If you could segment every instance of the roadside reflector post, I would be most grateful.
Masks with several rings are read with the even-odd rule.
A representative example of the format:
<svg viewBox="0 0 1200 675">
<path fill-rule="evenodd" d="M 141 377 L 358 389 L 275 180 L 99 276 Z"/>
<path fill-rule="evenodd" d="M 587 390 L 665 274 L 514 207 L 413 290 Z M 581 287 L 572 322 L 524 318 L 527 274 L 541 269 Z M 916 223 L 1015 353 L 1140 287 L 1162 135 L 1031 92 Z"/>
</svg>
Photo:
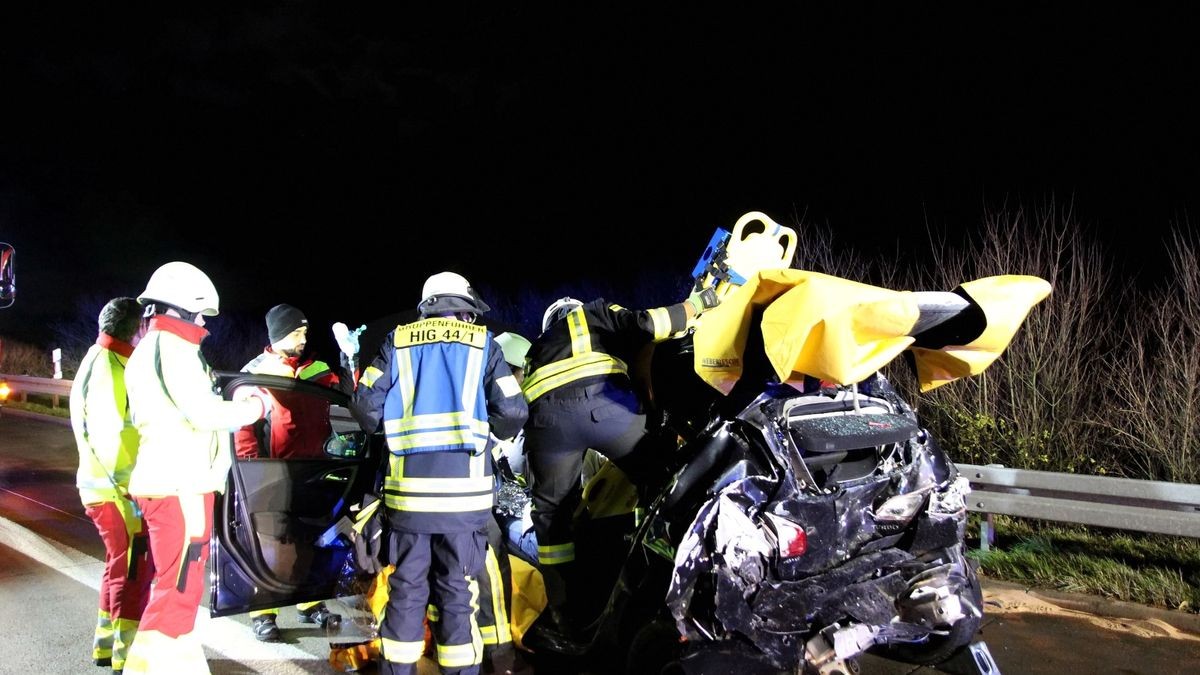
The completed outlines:
<svg viewBox="0 0 1200 675">
<path fill-rule="evenodd" d="M 55 348 L 52 352 L 52 357 L 54 368 L 53 379 L 62 379 L 62 370 L 61 366 L 62 352 L 61 348 Z M 52 407 L 56 408 L 59 407 L 59 394 L 52 394 Z"/>
</svg>

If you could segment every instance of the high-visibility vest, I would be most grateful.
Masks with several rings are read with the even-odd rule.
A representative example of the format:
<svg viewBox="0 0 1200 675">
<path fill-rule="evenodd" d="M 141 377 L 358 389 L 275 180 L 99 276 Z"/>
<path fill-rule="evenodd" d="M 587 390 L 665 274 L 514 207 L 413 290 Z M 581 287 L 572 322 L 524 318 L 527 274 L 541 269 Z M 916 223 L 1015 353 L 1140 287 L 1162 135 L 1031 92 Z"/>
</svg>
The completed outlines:
<svg viewBox="0 0 1200 675">
<path fill-rule="evenodd" d="M 389 375 L 394 381 L 384 401 L 383 426 L 391 456 L 384 484 L 384 505 L 397 512 L 436 516 L 427 520 L 431 530 L 443 529 L 434 522 L 456 523 L 455 514 L 488 514 L 493 504 L 493 482 L 490 459 L 486 452 L 489 442 L 487 399 L 484 381 L 488 352 L 493 346 L 492 334 L 484 327 L 448 318 L 430 318 L 398 327 L 393 334 L 393 356 Z"/>
<path fill-rule="evenodd" d="M 71 421 L 79 455 L 79 464 L 76 483 L 84 505 L 116 500 L 119 492 L 127 489 L 130 474 L 137 458 L 139 437 L 129 415 L 125 379 L 125 367 L 128 357 L 96 343 L 88 351 L 82 361 L 72 385 L 70 397 Z"/>
</svg>

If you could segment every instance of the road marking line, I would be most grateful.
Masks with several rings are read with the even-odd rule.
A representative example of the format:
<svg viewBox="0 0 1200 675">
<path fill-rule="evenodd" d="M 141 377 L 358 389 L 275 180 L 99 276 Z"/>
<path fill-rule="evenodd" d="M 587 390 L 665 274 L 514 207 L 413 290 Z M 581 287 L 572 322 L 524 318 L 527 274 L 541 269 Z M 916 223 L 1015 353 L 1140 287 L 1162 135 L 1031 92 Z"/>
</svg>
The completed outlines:
<svg viewBox="0 0 1200 675">
<path fill-rule="evenodd" d="M 29 502 L 47 510 L 55 512 L 76 520 L 91 523 L 90 518 L 66 511 L 37 500 L 15 491 L 0 487 L 0 491 Z"/>
<path fill-rule="evenodd" d="M 252 660 L 273 662 L 271 671 L 282 675 L 310 673 L 309 669 L 279 661 L 321 661 L 321 657 L 285 643 L 263 643 L 254 639 L 245 625 L 226 617 L 212 619 L 205 608 L 200 608 L 197 613 L 196 632 L 204 637 L 204 647 L 229 659 L 242 662 Z M 43 537 L 19 524 L 0 516 L 0 543 L 98 592 L 103 569 L 103 562 L 63 544 Z"/>
</svg>

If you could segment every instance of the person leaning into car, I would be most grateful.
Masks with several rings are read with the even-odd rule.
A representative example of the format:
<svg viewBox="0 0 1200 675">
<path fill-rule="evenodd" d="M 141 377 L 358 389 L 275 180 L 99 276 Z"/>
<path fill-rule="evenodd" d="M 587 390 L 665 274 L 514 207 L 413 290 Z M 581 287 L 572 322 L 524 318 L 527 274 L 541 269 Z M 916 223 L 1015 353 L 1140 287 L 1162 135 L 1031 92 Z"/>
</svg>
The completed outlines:
<svg viewBox="0 0 1200 675">
<path fill-rule="evenodd" d="M 151 552 L 156 568 L 153 586 L 139 629 L 125 663 L 124 674 L 173 672 L 192 674 L 209 672 L 201 640 L 194 633 L 197 612 L 207 581 L 206 573 L 215 492 L 223 491 L 232 460 L 228 433 L 264 417 L 267 404 L 259 396 L 227 402 L 214 392 L 212 374 L 199 348 L 206 335 L 205 318 L 218 315 L 219 297 L 211 281 L 200 269 L 178 260 L 158 267 L 137 299 L 145 308 L 150 327 L 131 355 L 125 371 L 131 417 L 141 437 L 137 460 L 130 475 L 129 489 L 145 519 Z M 253 396 L 258 390 L 245 386 L 240 390 Z"/>
<path fill-rule="evenodd" d="M 94 635 L 92 657 L 97 666 L 109 666 L 121 673 L 148 599 L 153 570 L 145 525 L 128 492 L 129 477 L 138 453 L 138 433 L 130 420 L 124 370 L 141 330 L 141 307 L 134 298 L 123 297 L 110 300 L 99 313 L 99 336 L 81 362 L 70 393 L 71 421 L 79 455 L 77 486 L 87 514 L 95 524 L 105 548 L 105 564 L 100 583 L 98 619 Z"/>
<path fill-rule="evenodd" d="M 328 401 L 296 392 L 272 391 L 270 407 L 266 418 L 235 433 L 235 452 L 239 459 L 269 458 L 276 459 L 324 458 L 324 444 L 331 433 Z M 280 304 L 270 308 L 265 317 L 269 343 L 262 353 L 243 366 L 242 372 L 280 376 L 306 381 L 331 388 L 339 386 L 339 377 L 324 361 L 303 358 L 307 343 L 308 321 L 303 312 L 292 305 Z M 277 642 L 281 636 L 277 623 L 278 609 L 250 611 L 253 635 L 260 641 Z M 331 612 L 322 601 L 296 604 L 297 618 L 301 623 L 316 624 L 324 628 L 339 621 L 340 616 Z"/>
<path fill-rule="evenodd" d="M 663 464 L 653 451 L 654 438 L 648 434 L 642 404 L 631 382 L 628 365 L 642 347 L 685 329 L 689 320 L 718 301 L 710 289 L 694 292 L 683 302 L 664 307 L 634 311 L 598 298 L 587 303 L 566 296 L 549 305 L 542 318 L 542 332 L 529 347 L 523 391 L 530 407 L 530 419 L 525 428 L 525 451 L 532 479 L 533 523 L 537 538 L 538 560 L 545 581 L 548 605 L 526 642 L 544 641 L 566 651 L 582 648 L 569 614 L 569 591 L 575 558 L 572 518 L 579 497 L 582 463 L 589 447 L 614 461 L 633 481 L 645 477 Z"/>
<path fill-rule="evenodd" d="M 351 408 L 365 431 L 373 434 L 381 421 L 390 453 L 383 494 L 389 532 L 384 550 L 386 562 L 396 566 L 389 578 L 388 601 L 380 622 L 382 658 L 380 673 L 413 674 L 424 649 L 424 620 L 432 583 L 439 618 L 435 626 L 438 663 L 443 673 L 478 674 L 483 656 L 483 640 L 476 616 L 479 594 L 478 579 L 485 563 L 485 528 L 492 515 L 495 490 L 490 453 L 496 440 L 513 437 L 529 416 L 525 400 L 490 330 L 475 321 L 489 309 L 463 276 L 446 271 L 427 278 L 418 307 L 421 319 L 389 332 L 378 356 L 362 373 Z"/>
</svg>

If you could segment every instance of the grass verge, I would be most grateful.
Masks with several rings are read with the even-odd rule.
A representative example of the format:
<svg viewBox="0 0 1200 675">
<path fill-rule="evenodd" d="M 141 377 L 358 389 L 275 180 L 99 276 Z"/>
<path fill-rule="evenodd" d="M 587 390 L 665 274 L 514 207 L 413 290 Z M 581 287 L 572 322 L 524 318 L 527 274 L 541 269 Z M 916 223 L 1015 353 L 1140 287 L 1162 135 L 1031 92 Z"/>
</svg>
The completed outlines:
<svg viewBox="0 0 1200 675">
<path fill-rule="evenodd" d="M 55 407 L 31 401 L 22 402 L 18 401 L 10 401 L 5 403 L 3 407 L 64 418 L 70 418 L 70 413 L 69 408 L 65 407 Z"/>
<path fill-rule="evenodd" d="M 970 514 L 968 542 L 971 557 L 979 562 L 981 573 L 990 578 L 1068 592 L 1086 593 L 1119 600 L 1192 612 L 1200 612 L 1200 540 L 1069 525 L 993 515 L 996 539 L 989 552 L 978 551 L 979 515 Z"/>
</svg>

